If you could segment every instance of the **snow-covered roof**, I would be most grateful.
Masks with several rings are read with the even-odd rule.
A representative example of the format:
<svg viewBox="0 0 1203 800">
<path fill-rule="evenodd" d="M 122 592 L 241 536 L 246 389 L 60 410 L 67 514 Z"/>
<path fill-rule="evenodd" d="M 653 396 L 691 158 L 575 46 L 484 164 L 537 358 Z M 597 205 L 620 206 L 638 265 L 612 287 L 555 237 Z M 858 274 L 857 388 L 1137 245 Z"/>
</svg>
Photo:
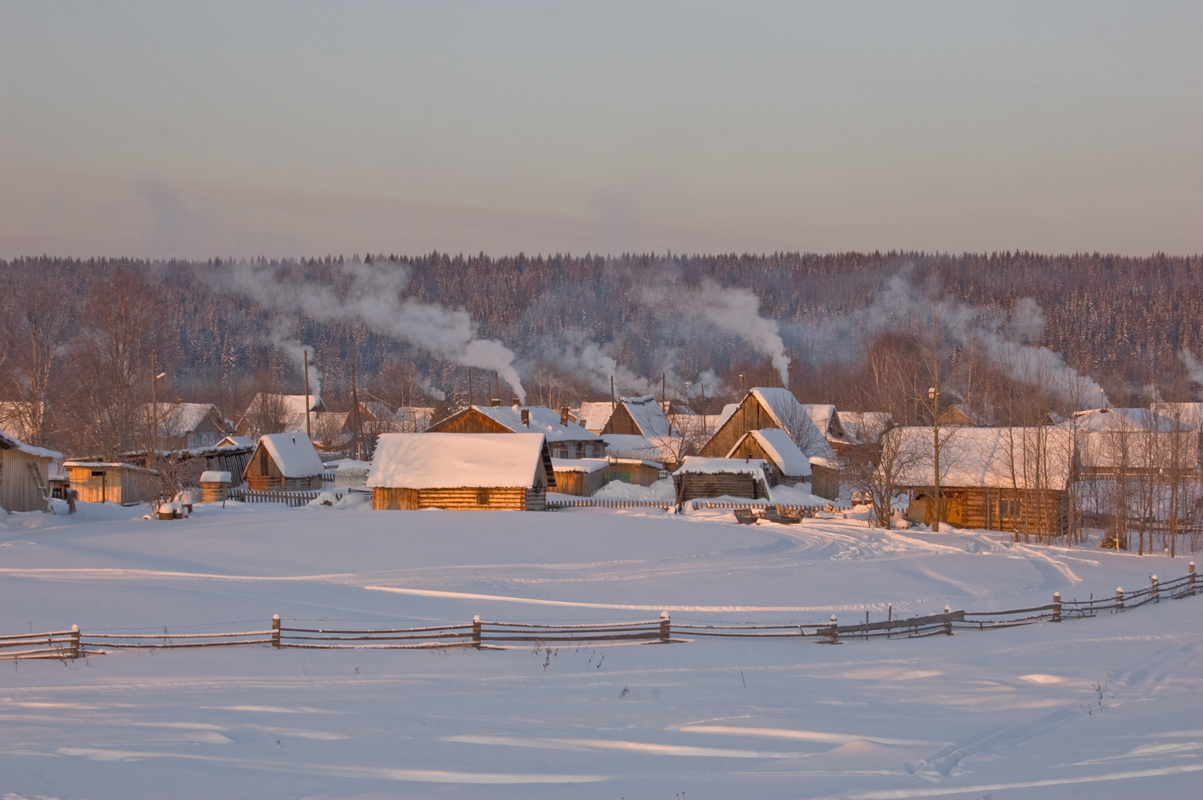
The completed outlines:
<svg viewBox="0 0 1203 800">
<path fill-rule="evenodd" d="M 401 406 L 397 409 L 393 417 L 393 421 L 405 427 L 412 427 L 417 431 L 423 430 L 429 426 L 433 420 L 434 407 Z"/>
<path fill-rule="evenodd" d="M 518 433 L 511 435 L 424 432 L 420 433 L 388 433 L 380 435 L 367 482 L 367 487 L 427 489 L 472 487 L 497 488 L 532 487 L 543 462 L 544 438 L 541 433 Z"/>
<path fill-rule="evenodd" d="M 1176 420 L 1171 417 L 1146 408 L 1101 408 L 1075 412 L 1073 416 L 1074 426 L 1081 432 L 1099 433 L 1106 432 L 1131 432 L 1140 431 L 1164 433 L 1192 431 L 1196 428 L 1183 419 Z"/>
<path fill-rule="evenodd" d="M 1163 402 L 1154 404 L 1154 410 L 1163 416 L 1173 420 L 1177 414 L 1178 421 L 1197 429 L 1203 429 L 1203 403 L 1195 402 Z"/>
<path fill-rule="evenodd" d="M 554 472 L 573 472 L 590 473 L 604 470 L 610 462 L 606 459 L 587 458 L 585 459 L 566 459 L 552 458 Z"/>
<path fill-rule="evenodd" d="M 121 469 L 150 474 L 157 475 L 159 471 L 152 469 L 138 466 L 123 462 L 83 461 L 73 461 L 64 461 L 62 466 L 67 469 L 73 468 L 90 469 L 96 470 L 103 469 Z"/>
<path fill-rule="evenodd" d="M 732 403 L 724 406 L 714 425 L 713 430 L 717 430 L 731 418 L 739 407 L 739 403 Z"/>
<path fill-rule="evenodd" d="M 696 474 L 749 474 L 762 481 L 766 480 L 765 473 L 765 461 L 760 459 L 708 458 L 697 456 L 686 456 L 681 466 L 675 471 L 675 475 L 691 473 Z"/>
<path fill-rule="evenodd" d="M 153 420 L 157 420 L 160 436 L 179 436 L 188 434 L 198 429 L 211 413 L 217 426 L 221 426 L 230 431 L 235 425 L 229 420 L 224 418 L 215 405 L 206 403 L 181 403 L 169 403 L 145 404 L 140 407 L 140 411 L 148 425 Z"/>
<path fill-rule="evenodd" d="M 948 436 L 940 449 L 941 486 L 951 487 L 984 488 L 1003 488 L 1064 490 L 1069 483 L 1074 452 L 1073 431 L 1063 427 L 1012 428 L 958 427 L 954 429 L 941 429 L 941 437 Z M 930 486 L 934 484 L 932 427 L 898 427 L 889 432 L 886 438 L 898 445 L 899 459 L 898 486 Z"/>
<path fill-rule="evenodd" d="M 17 438 L 0 430 L 0 449 L 14 449 L 32 456 L 40 458 L 48 458 L 54 460 L 63 458 L 63 454 L 59 452 L 26 444 Z"/>
<path fill-rule="evenodd" d="M 789 389 L 777 387 L 758 387 L 750 390 L 750 394 L 756 397 L 778 425 L 790 433 L 798 445 L 807 455 L 833 459 L 836 455 L 827 441 L 826 429 L 820 429 L 814 423 L 807 407 L 800 403 Z"/>
<path fill-rule="evenodd" d="M 366 475 L 370 470 L 371 462 L 351 459 L 343 459 L 338 464 L 336 470 L 336 475 L 346 475 L 359 476 Z"/>
<path fill-rule="evenodd" d="M 305 428 L 306 406 L 306 395 L 280 395 L 260 393 L 253 399 L 246 412 L 248 416 L 255 414 L 256 408 L 264 402 L 264 398 L 271 398 L 270 402 L 278 402 L 282 411 L 287 432 L 303 432 Z M 308 411 L 313 411 L 322 405 L 322 401 L 319 395 L 310 394 Z"/>
<path fill-rule="evenodd" d="M 1072 423 L 1063 423 L 1064 428 L 1077 430 L 1080 462 L 1086 469 L 1133 469 L 1182 468 L 1193 467 L 1198 461 L 1198 439 L 1195 428 L 1184 421 L 1145 408 L 1104 408 L 1074 413 Z"/>
<path fill-rule="evenodd" d="M 305 435 L 297 433 L 278 433 L 264 435 L 259 442 L 259 446 L 264 447 L 285 478 L 302 478 L 320 475 L 324 472 L 324 465 L 312 443 Z"/>
<path fill-rule="evenodd" d="M 893 426 L 893 416 L 888 412 L 874 412 L 840 411 L 840 418 L 845 434 L 849 441 L 855 444 L 869 444 L 878 441 L 883 434 Z"/>
<path fill-rule="evenodd" d="M 832 422 L 836 417 L 836 407 L 832 404 L 801 404 L 806 411 L 815 427 L 822 433 L 830 438 L 840 438 L 839 431 L 832 431 Z"/>
<path fill-rule="evenodd" d="M 571 421 L 566 425 L 561 424 L 561 416 L 559 412 L 543 406 L 516 407 L 512 406 L 473 406 L 473 408 L 496 422 L 514 432 L 535 432 L 543 434 L 548 442 L 579 441 L 584 440 L 595 441 L 601 439 L 598 435 Z M 522 410 L 529 411 L 529 425 L 522 425 Z"/>
<path fill-rule="evenodd" d="M 232 483 L 232 474 L 227 471 L 203 471 L 199 478 L 199 483 L 212 483 L 216 482 L 225 483 Z"/>
<path fill-rule="evenodd" d="M 606 426 L 613 412 L 613 406 L 609 400 L 602 402 L 588 402 L 582 403 L 577 414 L 579 424 L 588 430 L 599 434 Z"/>
<path fill-rule="evenodd" d="M 646 437 L 630 434 L 604 434 L 601 438 L 605 441 L 608 455 L 661 462 L 675 461 L 679 452 L 679 442 L 667 439 L 659 439 L 654 441 Z"/>
<path fill-rule="evenodd" d="M 783 475 L 794 477 L 805 477 L 811 474 L 810 460 L 798 447 L 786 431 L 774 428 L 749 432 L 745 437 L 751 437 L 756 441 Z M 727 457 L 731 457 L 743 441 L 742 437 Z"/>
<path fill-rule="evenodd" d="M 218 442 L 214 447 L 253 447 L 255 443 L 253 439 L 249 436 L 229 435 Z"/>
<path fill-rule="evenodd" d="M 644 437 L 666 437 L 671 435 L 671 425 L 660 404 L 655 399 L 653 394 L 639 397 L 622 398 L 621 403 L 627 410 L 635 424 Z"/>
<path fill-rule="evenodd" d="M 808 461 L 811 467 L 818 467 L 838 471 L 842 471 L 842 465 L 838 460 L 819 457 L 810 457 Z"/>
</svg>

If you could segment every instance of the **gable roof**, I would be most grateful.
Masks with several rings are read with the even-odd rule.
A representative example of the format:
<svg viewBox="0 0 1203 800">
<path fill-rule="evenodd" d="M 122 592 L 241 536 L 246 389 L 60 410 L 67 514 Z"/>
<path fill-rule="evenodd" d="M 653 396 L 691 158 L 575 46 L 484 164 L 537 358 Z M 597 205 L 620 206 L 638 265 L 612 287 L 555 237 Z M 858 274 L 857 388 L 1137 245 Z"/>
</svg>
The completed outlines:
<svg viewBox="0 0 1203 800">
<path fill-rule="evenodd" d="M 577 414 L 579 424 L 591 432 L 599 433 L 605 428 L 615 407 L 608 401 L 603 402 L 588 402 L 582 403 Z"/>
<path fill-rule="evenodd" d="M 873 412 L 841 411 L 840 415 L 842 426 L 849 441 L 854 444 L 869 444 L 876 443 L 890 429 L 894 427 L 893 416 L 890 412 Z"/>
<path fill-rule="evenodd" d="M 266 450 L 285 478 L 304 478 L 324 474 L 324 465 L 313 444 L 307 437 L 298 433 L 277 433 L 264 435 L 259 441 L 258 446 Z"/>
<path fill-rule="evenodd" d="M 607 454 L 615 457 L 636 459 L 653 461 L 659 463 L 676 461 L 677 455 L 673 447 L 679 443 L 669 439 L 662 439 L 652 440 L 646 437 L 632 434 L 605 434 L 600 438 L 605 442 Z"/>
<path fill-rule="evenodd" d="M 1069 483 L 1075 450 L 1072 430 L 1064 427 L 1010 428 L 959 427 L 951 430 L 940 451 L 941 486 L 952 488 L 1005 488 L 1065 490 Z M 904 455 L 897 479 L 898 485 L 920 487 L 934 485 L 933 440 L 931 427 L 899 427 L 890 431 L 886 436 L 898 443 L 898 451 Z"/>
<path fill-rule="evenodd" d="M 0 430 L 0 449 L 6 450 L 10 449 L 19 451 L 28 455 L 40 458 L 48 458 L 54 460 L 58 460 L 63 458 L 63 454 L 57 451 L 28 445 L 17 438 Z"/>
<path fill-rule="evenodd" d="M 815 425 L 810 411 L 788 389 L 777 387 L 758 387 L 750 390 L 749 394 L 757 399 L 768 412 L 779 427 L 787 431 L 803 451 L 809 456 L 835 459 L 835 453 L 827 442 L 826 429 L 820 429 Z"/>
<path fill-rule="evenodd" d="M 733 456 L 745 439 L 752 437 L 782 474 L 791 477 L 804 477 L 812 473 L 810 460 L 798 447 L 786 431 L 781 429 L 765 429 L 749 432 L 742 437 L 727 455 L 728 459 Z"/>
<path fill-rule="evenodd" d="M 624 398 L 619 402 L 624 406 L 642 435 L 646 437 L 666 437 L 672 435 L 671 424 L 659 403 L 655 399 L 653 394 L 638 397 Z"/>
<path fill-rule="evenodd" d="M 379 437 L 366 484 L 370 488 L 438 489 L 467 487 L 506 488 L 527 488 L 534 485 L 539 471 L 548 469 L 551 462 L 544 438 L 541 433 L 516 433 L 511 435 L 424 432 L 420 433 L 386 433 Z M 547 475 L 550 485 L 554 485 L 554 475 Z"/>
<path fill-rule="evenodd" d="M 147 403 L 139 408 L 147 424 L 157 419 L 159 436 L 181 436 L 195 431 L 212 415 L 214 426 L 219 429 L 232 430 L 234 426 L 230 420 L 224 418 L 215 405 L 206 403 Z"/>
<path fill-rule="evenodd" d="M 761 481 L 766 481 L 765 468 L 765 462 L 760 459 L 708 458 L 697 456 L 686 456 L 681 466 L 675 471 L 673 475 L 696 474 L 748 474 Z"/>
<path fill-rule="evenodd" d="M 548 442 L 577 441 L 599 441 L 600 437 L 574 422 L 569 421 L 567 425 L 561 424 L 561 413 L 543 406 L 515 407 L 497 406 L 472 406 L 471 408 L 510 430 L 516 433 L 534 432 L 543 434 Z M 529 412 L 529 425 L 522 425 L 522 409 Z"/>
</svg>

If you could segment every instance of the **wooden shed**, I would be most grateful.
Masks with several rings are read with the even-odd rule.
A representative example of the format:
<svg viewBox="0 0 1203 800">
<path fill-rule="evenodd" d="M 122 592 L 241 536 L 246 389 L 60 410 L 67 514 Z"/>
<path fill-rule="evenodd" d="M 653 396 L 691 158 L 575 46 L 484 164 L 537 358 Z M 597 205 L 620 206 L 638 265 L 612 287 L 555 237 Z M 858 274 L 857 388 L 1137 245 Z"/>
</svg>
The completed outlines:
<svg viewBox="0 0 1203 800">
<path fill-rule="evenodd" d="M 379 510 L 414 510 L 426 508 L 541 511 L 546 509 L 547 488 L 556 486 L 552 457 L 541 433 L 518 433 L 502 436 L 492 434 L 423 432 L 383 434 L 379 437 L 367 483 L 373 494 L 373 508 Z"/>
<path fill-rule="evenodd" d="M 275 490 L 315 490 L 321 488 L 324 465 L 312 443 L 307 437 L 299 433 L 276 433 L 261 437 L 246 466 L 243 477 L 249 488 L 254 491 Z"/>
<path fill-rule="evenodd" d="M 0 506 L 10 512 L 43 511 L 48 509 L 51 492 L 49 481 L 49 470 L 51 461 L 63 458 L 61 453 L 28 445 L 13 436 L 0 431 Z"/>
<path fill-rule="evenodd" d="M 732 497 L 751 499 L 769 499 L 769 483 L 765 461 L 749 459 L 708 458 L 688 455 L 682 465 L 673 475 L 678 504 L 697 498 Z"/>
<path fill-rule="evenodd" d="M 562 459 L 552 458 L 557 493 L 586 497 L 592 496 L 607 483 L 607 469 L 609 462 L 605 459 Z"/>
<path fill-rule="evenodd" d="M 811 471 L 810 488 L 812 494 L 829 500 L 838 501 L 840 497 L 842 467 L 839 461 L 832 459 L 813 457 L 809 459 Z"/>
<path fill-rule="evenodd" d="M 605 483 L 620 482 L 643 486 L 650 486 L 665 477 L 665 465 L 658 461 L 636 458 L 628 458 L 612 456 L 607 458 L 607 465 L 605 473 Z"/>
<path fill-rule="evenodd" d="M 62 466 L 69 471 L 69 486 L 78 493 L 79 500 L 92 503 L 112 502 L 127 506 L 147 502 L 156 502 L 162 493 L 162 484 L 158 471 L 121 462 L 66 461 Z"/>
<path fill-rule="evenodd" d="M 1070 532 L 1071 519 L 1068 489 L 1073 477 L 1076 452 L 1072 430 L 1064 427 L 1012 428 L 962 427 L 949 434 L 940 450 L 940 520 L 954 526 L 1060 537 Z M 886 434 L 896 439 L 890 445 L 904 455 L 896 484 L 911 495 L 910 518 L 929 525 L 937 521 L 932 429 L 928 427 L 899 427 Z"/>
</svg>

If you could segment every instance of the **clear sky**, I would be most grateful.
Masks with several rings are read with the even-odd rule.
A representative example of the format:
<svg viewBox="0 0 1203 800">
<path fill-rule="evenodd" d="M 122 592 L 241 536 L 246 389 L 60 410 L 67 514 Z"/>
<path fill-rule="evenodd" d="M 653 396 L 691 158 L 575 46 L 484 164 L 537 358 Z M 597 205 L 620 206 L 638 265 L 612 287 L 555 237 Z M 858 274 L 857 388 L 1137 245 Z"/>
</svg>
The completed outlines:
<svg viewBox="0 0 1203 800">
<path fill-rule="evenodd" d="M 61 3 L 0 1 L 0 258 L 31 254 L 182 257 L 428 252 L 547 253 L 836 251 L 873 249 L 1081 251 L 1203 253 L 1203 2 L 642 2 L 229 2 Z"/>
</svg>

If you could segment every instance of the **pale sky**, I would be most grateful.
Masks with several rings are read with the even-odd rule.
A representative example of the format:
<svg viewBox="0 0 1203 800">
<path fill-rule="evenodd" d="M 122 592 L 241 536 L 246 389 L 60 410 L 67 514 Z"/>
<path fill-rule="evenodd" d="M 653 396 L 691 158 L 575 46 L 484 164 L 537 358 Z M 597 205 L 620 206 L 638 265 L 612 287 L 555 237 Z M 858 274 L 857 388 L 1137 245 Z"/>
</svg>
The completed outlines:
<svg viewBox="0 0 1203 800">
<path fill-rule="evenodd" d="M 365 253 L 731 252 L 882 250 L 1203 253 L 1203 2 L 676 2 L 597 2 L 55 3 L 0 0 L 0 256 L 270 257 Z"/>
</svg>

